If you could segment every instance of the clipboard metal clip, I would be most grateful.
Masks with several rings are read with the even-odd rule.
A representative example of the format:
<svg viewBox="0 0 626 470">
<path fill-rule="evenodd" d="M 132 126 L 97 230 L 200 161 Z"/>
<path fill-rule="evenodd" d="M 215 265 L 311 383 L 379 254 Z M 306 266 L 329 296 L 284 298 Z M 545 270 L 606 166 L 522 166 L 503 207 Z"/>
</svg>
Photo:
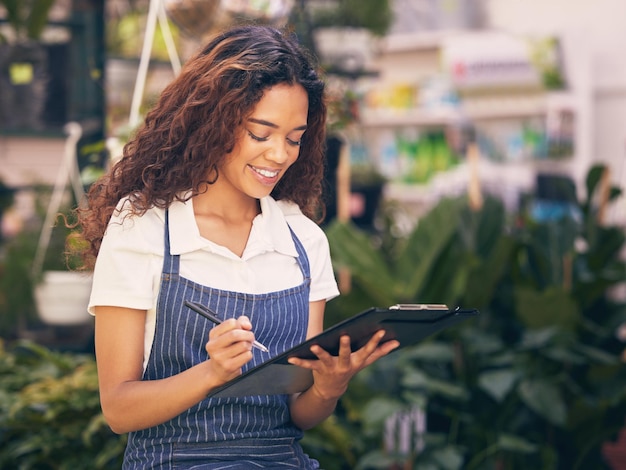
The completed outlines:
<svg viewBox="0 0 626 470">
<path fill-rule="evenodd" d="M 444 304 L 396 304 L 389 307 L 389 310 L 449 310 L 448 306 Z"/>
</svg>

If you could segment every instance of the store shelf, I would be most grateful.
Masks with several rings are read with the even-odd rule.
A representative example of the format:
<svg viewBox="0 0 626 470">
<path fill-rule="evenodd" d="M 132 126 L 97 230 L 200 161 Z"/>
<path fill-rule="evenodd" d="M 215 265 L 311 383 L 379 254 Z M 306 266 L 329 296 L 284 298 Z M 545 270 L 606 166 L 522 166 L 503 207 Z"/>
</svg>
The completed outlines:
<svg viewBox="0 0 626 470">
<path fill-rule="evenodd" d="M 459 30 L 432 30 L 430 31 L 422 31 L 415 33 L 405 33 L 389 35 L 378 43 L 379 52 L 387 54 L 394 53 L 403 52 L 436 50 L 441 46 L 442 42 L 445 38 L 455 34 L 459 34 Z"/>
<path fill-rule="evenodd" d="M 364 97 L 360 117 L 362 146 L 368 150 L 369 156 L 392 181 L 386 185 L 384 196 L 407 214 L 407 224 L 417 221 L 439 198 L 467 192 L 469 172 L 464 163 L 431 175 L 427 183 L 400 183 L 400 179 L 415 179 L 410 158 L 420 140 L 443 132 L 453 145 L 460 143 L 456 139 L 474 135 L 482 153 L 478 170 L 482 191 L 501 197 L 508 209 L 516 210 L 521 193 L 533 192 L 538 174 L 552 174 L 570 176 L 578 187 L 584 187 L 584 175 L 588 165 L 591 140 L 589 123 L 591 119 L 589 65 L 581 45 L 564 36 L 560 38 L 564 51 L 564 61 L 573 54 L 577 54 L 577 66 L 566 72 L 568 90 L 548 91 L 539 84 L 510 75 L 523 59 L 515 47 L 503 51 L 497 48 L 485 54 L 484 65 L 481 61 L 482 48 L 476 48 L 467 56 L 474 72 L 493 69 L 493 75 L 481 75 L 483 81 L 467 80 L 456 83 L 450 75 L 452 65 L 442 71 L 442 54 L 453 44 L 459 44 L 468 32 L 450 31 L 437 31 L 429 33 L 414 33 L 390 36 L 380 43 L 373 66 L 382 72 L 377 82 L 363 82 Z M 474 133 L 446 132 L 457 129 L 472 129 Z M 496 33 L 485 32 L 484 42 Z M 554 153 L 572 153 L 557 158 Z M 511 67 L 497 68 L 503 64 Z"/>
<path fill-rule="evenodd" d="M 378 128 L 407 126 L 428 127 L 439 127 L 446 126 L 455 122 L 461 118 L 461 114 L 457 111 L 445 112 L 437 112 L 435 113 L 416 109 L 403 111 L 397 110 L 381 110 L 371 111 L 365 110 L 361 112 L 360 119 L 360 125 L 365 128 Z"/>
<path fill-rule="evenodd" d="M 495 99 L 467 100 L 462 108 L 456 109 L 433 111 L 419 109 L 403 110 L 362 110 L 360 120 L 361 125 L 366 128 L 379 128 L 405 126 L 428 127 L 442 127 L 464 121 L 482 121 L 504 119 L 521 119 L 545 115 L 547 108 L 545 98 L 513 98 Z"/>
</svg>

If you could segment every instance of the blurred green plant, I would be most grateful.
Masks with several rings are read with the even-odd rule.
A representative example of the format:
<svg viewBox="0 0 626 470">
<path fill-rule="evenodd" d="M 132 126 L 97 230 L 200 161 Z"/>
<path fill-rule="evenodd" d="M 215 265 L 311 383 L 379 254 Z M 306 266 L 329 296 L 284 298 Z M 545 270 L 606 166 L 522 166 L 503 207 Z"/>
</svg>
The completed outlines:
<svg viewBox="0 0 626 470">
<path fill-rule="evenodd" d="M 556 90 L 563 89 L 566 85 L 561 69 L 563 68 L 559 39 L 549 36 L 529 41 L 530 58 L 533 64 L 537 69 L 540 74 L 542 81 L 544 87 L 549 90 Z"/>
<path fill-rule="evenodd" d="M 418 301 L 479 308 L 480 317 L 444 331 L 414 347 L 394 353 L 356 375 L 334 415 L 304 436 L 305 450 L 318 459 L 325 470 L 408 468 L 436 470 L 530 469 L 560 470 L 607 469 L 601 454 L 602 444 L 612 439 L 623 426 L 626 409 L 626 378 L 620 356 L 625 346 L 614 333 L 626 320 L 625 303 L 608 295 L 612 287 L 626 282 L 626 265 L 620 256 L 626 239 L 622 228 L 597 223 L 596 196 L 603 168 L 593 167 L 587 177 L 587 197 L 580 205 L 582 221 L 563 219 L 539 223 L 524 213 L 512 222 L 499 199 L 486 198 L 482 210 L 471 210 L 464 198 L 444 199 L 425 216 L 407 236 L 396 234 L 391 217 L 377 236 L 336 221 L 326 229 L 336 267 L 348 267 L 352 273 L 353 291 L 328 304 L 328 325 L 371 306 Z M 34 344 L 20 343 L 8 351 L 0 341 L 0 468 L 49 469 L 84 468 L 119 468 L 126 438 L 111 434 L 101 415 L 93 355 L 55 353 Z M 422 441 L 421 447 L 403 453 L 388 420 L 396 414 L 408 416 L 417 408 L 426 415 L 426 432 L 416 434 L 417 423 L 411 422 L 409 442 Z M 609 201 L 615 200 L 622 191 L 614 186 L 609 193 Z"/>
<path fill-rule="evenodd" d="M 16 337 L 19 331 L 23 329 L 37 317 L 33 295 L 33 286 L 31 276 L 31 266 L 37 246 L 37 238 L 29 233 L 21 233 L 4 242 L 0 254 L 0 338 L 12 339 Z"/>
<path fill-rule="evenodd" d="M 359 117 L 358 108 L 358 96 L 353 90 L 334 89 L 329 86 L 328 115 L 327 128 L 330 133 L 341 131 L 358 121 Z"/>
<path fill-rule="evenodd" d="M 100 411 L 96 366 L 93 356 L 87 355 L 58 353 L 29 342 L 18 343 L 8 350 L 0 339 L 0 469 L 121 469 L 121 458 L 125 445 L 125 437 L 112 434 Z"/>
<path fill-rule="evenodd" d="M 0 5 L 4 7 L 6 12 L 6 19 L 13 32 L 13 36 L 11 39 L 5 36 L 0 33 L 0 43 L 35 41 L 39 40 L 47 24 L 50 11 L 56 2 L 56 0 L 0 0 Z"/>
<path fill-rule="evenodd" d="M 108 54 L 113 58 L 137 59 L 141 56 L 143 40 L 147 11 L 138 7 L 137 9 L 131 9 L 121 16 L 116 16 L 109 18 L 106 25 L 107 35 L 106 45 Z M 157 26 L 155 33 L 151 54 L 151 59 L 167 62 L 170 60 L 162 29 Z M 178 28 L 173 22 L 168 19 L 168 23 L 174 42 L 180 41 L 180 34 Z"/>
<path fill-rule="evenodd" d="M 35 193 L 35 214 L 18 234 L 6 238 L 0 246 L 0 338 L 11 339 L 17 338 L 21 331 L 38 325 L 37 311 L 33 295 L 34 287 L 40 279 L 31 271 L 36 252 L 49 199 L 51 195 L 51 189 L 43 186 L 38 186 L 33 189 Z M 57 217 L 43 262 L 42 270 L 72 270 L 80 267 L 81 261 L 77 255 L 67 256 L 66 243 L 77 243 L 77 239 L 70 236 L 72 230 L 66 226 L 64 216 L 71 223 L 71 211 L 65 206 Z"/>
<path fill-rule="evenodd" d="M 609 295 L 609 289 L 626 281 L 626 266 L 620 256 L 625 240 L 623 229 L 598 223 L 594 199 L 604 167 L 592 167 L 587 178 L 587 199 L 580 203 L 583 222 L 562 219 L 539 223 L 523 213 L 512 223 L 499 199 L 487 198 L 481 210 L 471 211 L 464 198 L 442 200 L 407 237 L 371 236 L 348 224 L 335 223 L 326 228 L 336 268 L 348 268 L 352 274 L 353 291 L 327 305 L 330 323 L 373 305 L 420 302 L 477 307 L 481 312 L 480 318 L 445 331 L 414 347 L 392 354 L 357 375 L 341 402 L 334 420 L 306 435 L 304 443 L 313 455 L 326 455 L 323 467 L 330 470 L 410 468 L 421 469 L 607 469 L 601 454 L 602 443 L 611 440 L 624 425 L 626 406 L 626 375 L 619 357 L 624 347 L 614 333 L 626 320 L 626 306 Z M 418 407 L 427 416 L 427 431 L 419 437 L 424 443 L 423 449 L 407 453 L 383 449 L 382 444 L 390 435 L 388 418 L 395 413 L 406 414 Z M 350 438 L 337 441 L 335 453 L 319 444 L 343 435 Z M 614 200 L 622 191 L 614 186 L 608 200 Z"/>
<path fill-rule="evenodd" d="M 328 2 L 328 6 L 319 8 L 313 11 L 313 23 L 317 27 L 341 27 L 364 28 L 368 30 L 375 35 L 380 36 L 384 36 L 391 25 L 393 18 L 393 12 L 389 0 L 337 0 L 333 2 Z"/>
</svg>

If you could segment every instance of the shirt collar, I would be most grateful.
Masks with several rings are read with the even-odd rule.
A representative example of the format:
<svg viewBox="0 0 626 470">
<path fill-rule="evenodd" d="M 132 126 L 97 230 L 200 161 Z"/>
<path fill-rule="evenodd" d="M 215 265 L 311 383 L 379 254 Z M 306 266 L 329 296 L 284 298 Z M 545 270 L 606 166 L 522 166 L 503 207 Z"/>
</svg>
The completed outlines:
<svg viewBox="0 0 626 470">
<path fill-rule="evenodd" d="M 244 258 L 261 252 L 274 251 L 290 256 L 297 256 L 297 251 L 288 225 L 280 205 L 269 196 L 260 199 L 261 213 L 254 220 Z M 171 254 L 178 255 L 199 250 L 220 251 L 217 245 L 201 237 L 194 216 L 192 199 L 185 202 L 174 200 L 169 207 L 169 226 Z"/>
<path fill-rule="evenodd" d="M 268 196 L 260 199 L 261 214 L 255 218 L 249 242 L 249 247 L 252 251 L 256 242 L 261 242 L 257 249 L 264 251 L 275 251 L 286 255 L 295 257 L 298 256 L 296 248 L 286 219 L 280 205 L 272 197 Z"/>
</svg>

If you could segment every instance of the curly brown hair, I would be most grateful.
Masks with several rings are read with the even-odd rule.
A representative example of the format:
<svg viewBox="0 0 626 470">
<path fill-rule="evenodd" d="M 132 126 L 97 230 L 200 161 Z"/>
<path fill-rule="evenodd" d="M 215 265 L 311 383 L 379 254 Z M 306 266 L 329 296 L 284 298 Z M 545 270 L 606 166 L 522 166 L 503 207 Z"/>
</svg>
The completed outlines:
<svg viewBox="0 0 626 470">
<path fill-rule="evenodd" d="M 186 63 L 178 76 L 165 88 L 156 104 L 147 115 L 142 126 L 124 148 L 122 158 L 100 179 L 91 186 L 87 196 L 87 207 L 77 209 L 78 223 L 84 243 L 77 245 L 84 247 L 82 255 L 85 267 L 93 267 L 108 222 L 120 199 L 132 194 L 132 214 L 141 215 L 153 206 L 165 208 L 191 190 L 191 196 L 199 193 L 206 184 L 212 184 L 205 179 L 216 170 L 235 145 L 236 132 L 262 97 L 265 90 L 278 84 L 300 85 L 307 91 L 309 103 L 307 129 L 302 138 L 299 157 L 272 191 L 273 198 L 288 200 L 298 204 L 304 214 L 319 222 L 323 216 L 321 200 L 324 156 L 326 106 L 323 82 L 315 68 L 313 59 L 292 34 L 267 26 L 247 25 L 220 32 L 198 53 Z"/>
</svg>

